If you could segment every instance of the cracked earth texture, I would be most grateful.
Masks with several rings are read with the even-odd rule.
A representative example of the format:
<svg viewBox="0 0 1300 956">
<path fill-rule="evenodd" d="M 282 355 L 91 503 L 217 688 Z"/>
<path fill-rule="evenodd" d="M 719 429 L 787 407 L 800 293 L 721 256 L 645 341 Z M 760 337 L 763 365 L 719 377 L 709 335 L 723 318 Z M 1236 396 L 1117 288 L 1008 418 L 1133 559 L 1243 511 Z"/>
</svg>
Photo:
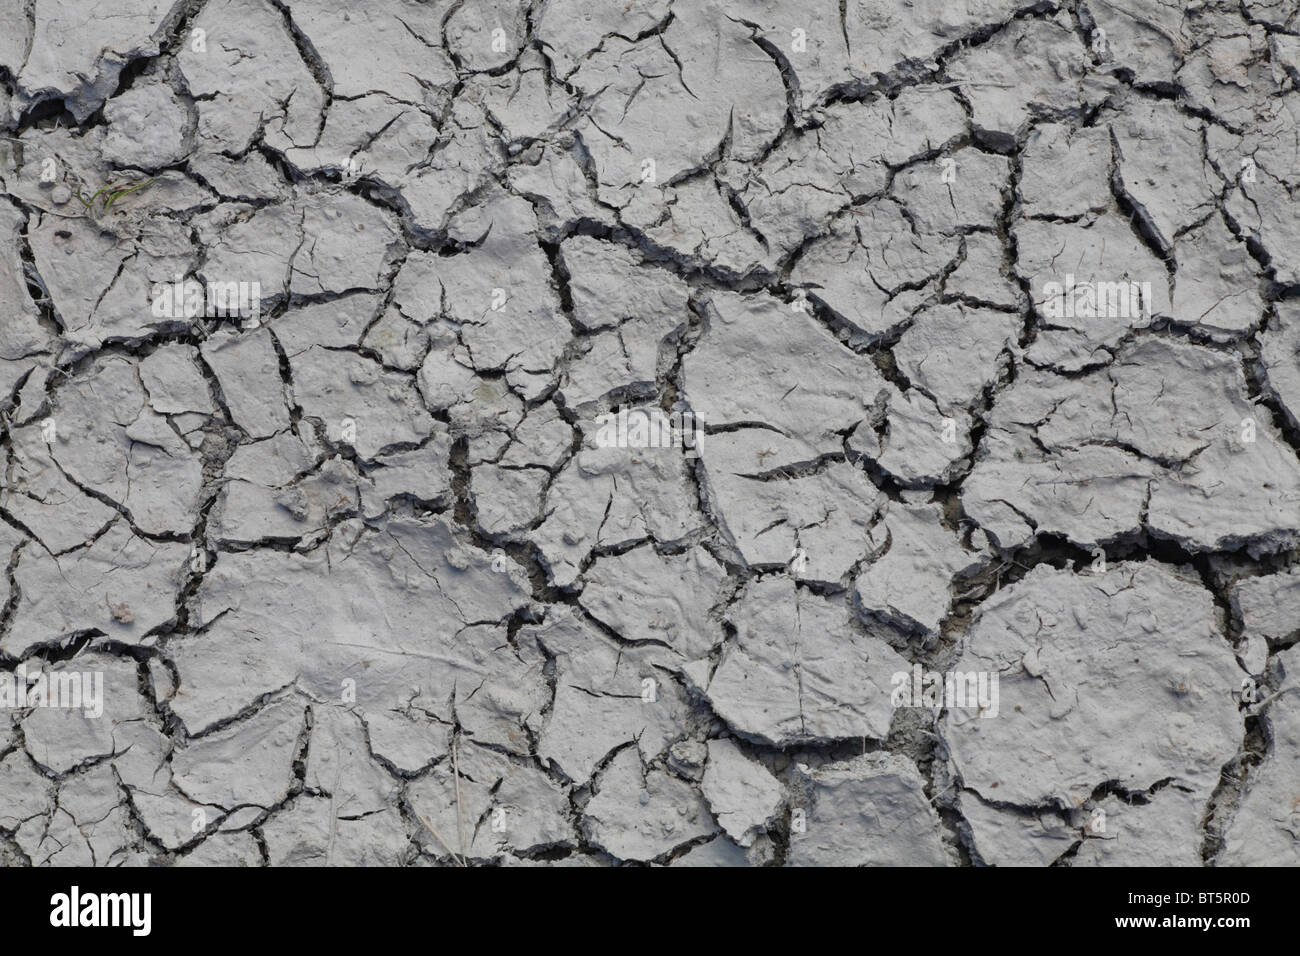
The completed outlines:
<svg viewBox="0 0 1300 956">
<path fill-rule="evenodd" d="M 365 0 L 3 0 L 0 40 L 0 861 L 12 865 L 1193 865 L 1300 864 L 1300 376 L 1300 2 L 1048 0 Z M 950 697 L 935 675 L 971 674 L 976 697 Z M 678 428 L 645 441 L 646 412 Z"/>
</svg>

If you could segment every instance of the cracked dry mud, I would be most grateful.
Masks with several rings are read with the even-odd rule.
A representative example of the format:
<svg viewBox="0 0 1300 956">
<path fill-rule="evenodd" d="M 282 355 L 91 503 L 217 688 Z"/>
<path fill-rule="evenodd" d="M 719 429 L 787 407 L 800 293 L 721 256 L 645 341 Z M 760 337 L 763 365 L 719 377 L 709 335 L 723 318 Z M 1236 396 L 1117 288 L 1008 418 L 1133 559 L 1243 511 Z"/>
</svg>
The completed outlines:
<svg viewBox="0 0 1300 956">
<path fill-rule="evenodd" d="M 1048 0 L 530 0 L 10 0 L 0 6 L 0 450 L 0 861 L 10 864 L 1001 865 L 1300 865 L 1300 217 L 1300 2 Z M 628 408 L 692 427 L 650 444 L 607 426 Z M 978 700 L 898 696 L 953 671 L 976 676 Z M 62 679 L 102 683 L 96 710 L 37 696 Z M 211 309 L 220 284 L 253 293 L 239 308 Z"/>
</svg>

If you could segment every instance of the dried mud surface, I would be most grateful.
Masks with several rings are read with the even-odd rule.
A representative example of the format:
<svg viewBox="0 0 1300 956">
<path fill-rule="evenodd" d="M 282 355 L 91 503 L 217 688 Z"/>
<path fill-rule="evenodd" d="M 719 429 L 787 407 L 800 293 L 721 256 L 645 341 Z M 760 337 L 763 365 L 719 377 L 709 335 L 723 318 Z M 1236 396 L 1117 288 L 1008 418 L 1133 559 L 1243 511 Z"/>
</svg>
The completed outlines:
<svg viewBox="0 0 1300 956">
<path fill-rule="evenodd" d="M 1300 19 L 1297 1 L 755 0 L 435 0 L 8 0 L 0 9 L 0 861 L 12 865 L 1300 865 L 1300 217 Z M 951 673 L 971 675 L 975 700 L 907 696 Z M 75 708 L 38 697 L 77 678 L 101 691 Z M 642 440 L 645 423 L 683 425 L 664 442 Z"/>
</svg>

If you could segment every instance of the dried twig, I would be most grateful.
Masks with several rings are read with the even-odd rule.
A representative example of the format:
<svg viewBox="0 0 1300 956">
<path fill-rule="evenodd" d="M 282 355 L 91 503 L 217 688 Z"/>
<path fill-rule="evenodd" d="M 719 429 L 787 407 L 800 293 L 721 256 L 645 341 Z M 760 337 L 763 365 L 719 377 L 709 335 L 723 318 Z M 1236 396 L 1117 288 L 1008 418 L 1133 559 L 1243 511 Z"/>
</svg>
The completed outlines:
<svg viewBox="0 0 1300 956">
<path fill-rule="evenodd" d="M 467 865 L 462 858 L 458 858 L 456 854 L 448 845 L 431 823 L 421 814 L 416 811 L 415 814 L 418 820 L 429 830 L 455 862 L 459 863 L 462 867 Z"/>
</svg>

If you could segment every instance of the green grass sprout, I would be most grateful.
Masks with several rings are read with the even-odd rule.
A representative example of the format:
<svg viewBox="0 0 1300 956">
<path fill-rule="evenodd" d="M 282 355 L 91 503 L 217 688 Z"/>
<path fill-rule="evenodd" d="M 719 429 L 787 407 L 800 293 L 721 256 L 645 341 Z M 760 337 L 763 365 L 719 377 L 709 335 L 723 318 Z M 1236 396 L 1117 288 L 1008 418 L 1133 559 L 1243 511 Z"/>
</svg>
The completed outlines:
<svg viewBox="0 0 1300 956">
<path fill-rule="evenodd" d="M 76 198 L 89 210 L 93 209 L 94 204 L 101 195 L 105 196 L 104 212 L 108 212 L 117 200 L 130 193 L 146 188 L 154 183 L 156 179 L 149 179 L 142 182 L 127 186 L 108 184 L 103 185 L 88 199 L 83 196 L 80 187 L 76 192 Z"/>
<path fill-rule="evenodd" d="M 118 189 L 110 194 L 105 203 L 105 211 L 107 212 L 117 200 L 130 193 L 146 188 L 155 182 L 153 178 L 125 188 Z"/>
</svg>

